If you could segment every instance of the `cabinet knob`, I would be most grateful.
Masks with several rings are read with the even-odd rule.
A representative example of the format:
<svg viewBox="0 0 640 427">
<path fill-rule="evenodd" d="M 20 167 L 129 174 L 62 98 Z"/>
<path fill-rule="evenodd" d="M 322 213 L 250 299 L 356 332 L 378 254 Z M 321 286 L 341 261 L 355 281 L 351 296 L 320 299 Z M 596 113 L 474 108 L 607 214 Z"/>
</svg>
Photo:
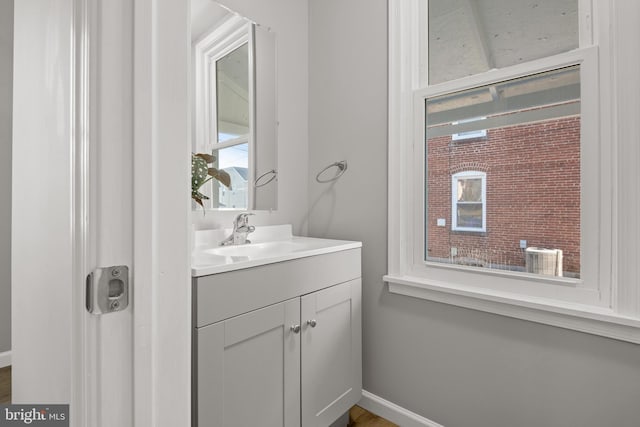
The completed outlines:
<svg viewBox="0 0 640 427">
<path fill-rule="evenodd" d="M 290 328 L 291 331 L 297 334 L 298 333 L 300 332 L 301 328 L 301 326 L 297 324 L 296 325 L 292 325 Z"/>
<path fill-rule="evenodd" d="M 317 324 L 317 321 L 314 319 L 310 319 L 312 320 L 307 320 L 307 324 L 313 328 L 315 328 Z"/>
</svg>

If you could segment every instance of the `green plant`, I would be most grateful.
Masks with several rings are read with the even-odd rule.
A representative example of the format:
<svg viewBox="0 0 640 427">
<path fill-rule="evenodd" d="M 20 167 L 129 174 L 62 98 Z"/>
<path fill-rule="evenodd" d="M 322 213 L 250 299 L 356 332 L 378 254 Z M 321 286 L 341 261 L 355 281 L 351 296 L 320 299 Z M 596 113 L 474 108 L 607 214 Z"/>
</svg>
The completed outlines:
<svg viewBox="0 0 640 427">
<path fill-rule="evenodd" d="M 193 200 L 204 208 L 203 201 L 210 199 L 199 191 L 201 187 L 212 179 L 215 179 L 230 189 L 231 189 L 231 181 L 230 176 L 227 172 L 208 166 L 216 161 L 216 157 L 210 154 L 202 153 L 192 153 L 192 158 L 191 169 L 192 177 L 191 184 L 192 182 L 191 196 Z"/>
</svg>

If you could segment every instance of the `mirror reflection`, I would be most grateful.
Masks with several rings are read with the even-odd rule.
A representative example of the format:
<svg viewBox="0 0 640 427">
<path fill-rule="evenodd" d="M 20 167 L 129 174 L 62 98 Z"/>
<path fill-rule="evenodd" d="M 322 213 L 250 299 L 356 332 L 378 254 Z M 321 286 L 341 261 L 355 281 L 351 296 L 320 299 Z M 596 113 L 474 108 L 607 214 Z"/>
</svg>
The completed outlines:
<svg viewBox="0 0 640 427">
<path fill-rule="evenodd" d="M 211 179 L 198 192 L 207 198 L 202 200 L 206 209 L 271 210 L 277 208 L 277 119 L 276 114 L 275 33 L 233 12 L 216 2 L 208 0 L 192 0 L 192 12 L 191 27 L 193 78 L 192 93 L 192 118 L 193 152 L 211 154 L 214 158 L 210 165 L 212 173 L 228 176 L 230 183 L 226 185 L 227 180 Z"/>
<path fill-rule="evenodd" d="M 248 43 L 245 43 L 216 61 L 216 92 L 217 112 L 216 117 L 217 139 L 218 143 L 234 140 L 248 141 L 249 135 L 249 60 Z M 241 150 L 246 153 L 246 150 Z"/>
</svg>

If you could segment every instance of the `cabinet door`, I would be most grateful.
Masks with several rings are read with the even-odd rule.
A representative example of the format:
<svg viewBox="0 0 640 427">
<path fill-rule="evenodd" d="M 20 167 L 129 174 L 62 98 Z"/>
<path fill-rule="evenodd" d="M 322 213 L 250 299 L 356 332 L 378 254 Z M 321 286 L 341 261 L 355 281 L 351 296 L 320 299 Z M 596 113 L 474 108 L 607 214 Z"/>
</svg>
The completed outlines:
<svg viewBox="0 0 640 427">
<path fill-rule="evenodd" d="M 291 330 L 292 326 L 300 324 L 300 302 L 296 298 L 198 329 L 196 333 L 197 358 L 196 387 L 197 408 L 194 412 L 194 424 L 200 427 L 245 427 L 249 426 L 280 427 L 300 427 L 300 334 Z"/>
<path fill-rule="evenodd" d="M 301 301 L 302 339 L 302 427 L 325 427 L 331 424 L 360 400 L 362 388 L 361 339 L 361 280 L 357 279 L 304 296 Z"/>
</svg>

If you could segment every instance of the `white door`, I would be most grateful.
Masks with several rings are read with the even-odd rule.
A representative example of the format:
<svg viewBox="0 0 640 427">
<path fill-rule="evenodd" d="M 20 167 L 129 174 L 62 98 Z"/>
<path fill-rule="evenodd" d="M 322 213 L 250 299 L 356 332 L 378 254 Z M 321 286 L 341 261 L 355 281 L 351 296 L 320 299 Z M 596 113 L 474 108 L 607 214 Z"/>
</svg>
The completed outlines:
<svg viewBox="0 0 640 427">
<path fill-rule="evenodd" d="M 70 403 L 72 426 L 172 427 L 190 424 L 191 314 L 188 223 L 190 219 L 188 85 L 188 2 L 158 2 L 154 0 L 15 0 L 15 21 L 12 204 L 12 330 L 13 396 L 15 403 Z M 130 305 L 125 311 L 94 317 L 85 310 L 85 278 L 92 269 L 125 263 L 131 267 Z"/>
<path fill-rule="evenodd" d="M 13 403 L 70 403 L 71 426 L 112 426 L 125 427 L 133 425 L 133 336 L 132 305 L 122 311 L 97 316 L 88 313 L 85 307 L 85 278 L 94 268 L 118 265 L 133 266 L 133 165 L 132 36 L 133 7 L 130 1 L 58 0 L 15 0 L 12 237 L 12 324 Z"/>
<path fill-rule="evenodd" d="M 360 400 L 362 392 L 361 337 L 361 280 L 357 279 L 306 295 L 301 298 L 302 345 L 302 425 L 306 427 L 321 427 L 329 425 L 345 413 Z"/>
</svg>

